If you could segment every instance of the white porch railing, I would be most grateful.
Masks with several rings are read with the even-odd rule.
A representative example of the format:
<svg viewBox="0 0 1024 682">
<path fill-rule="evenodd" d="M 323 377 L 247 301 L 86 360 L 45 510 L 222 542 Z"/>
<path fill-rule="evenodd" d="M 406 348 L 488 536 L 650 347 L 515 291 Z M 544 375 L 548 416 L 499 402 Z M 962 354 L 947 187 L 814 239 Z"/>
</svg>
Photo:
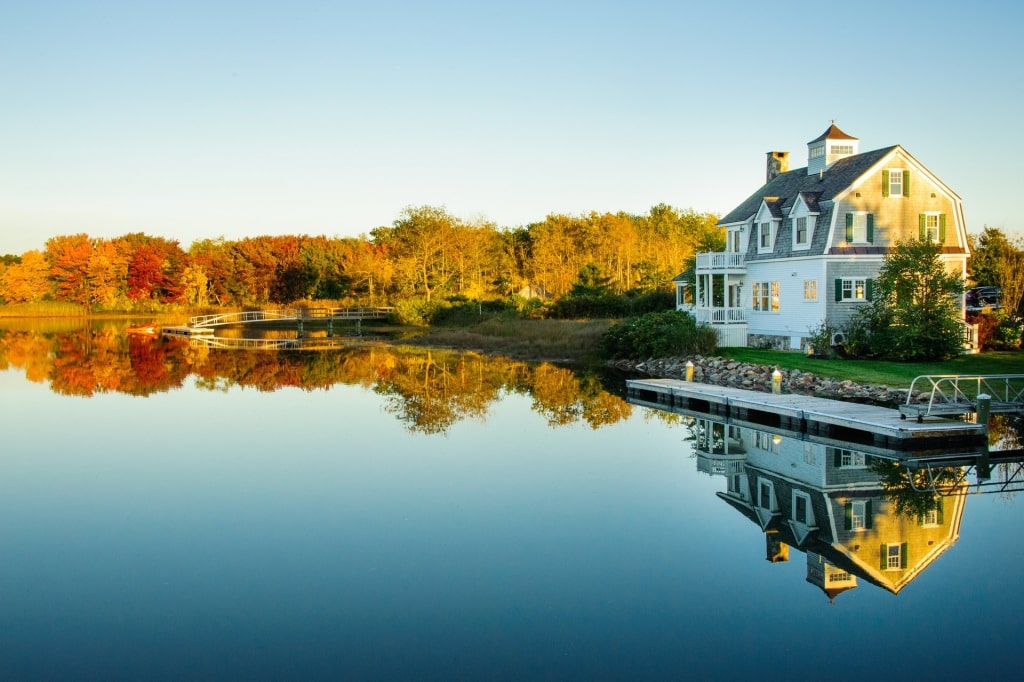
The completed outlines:
<svg viewBox="0 0 1024 682">
<path fill-rule="evenodd" d="M 696 268 L 698 271 L 705 270 L 745 270 L 744 254 L 731 252 L 706 252 L 697 254 L 696 263 Z"/>
<path fill-rule="evenodd" d="M 692 310 L 698 323 L 713 324 L 739 324 L 746 323 L 746 311 L 742 308 L 734 308 L 716 307 L 706 308 L 698 307 Z"/>
</svg>

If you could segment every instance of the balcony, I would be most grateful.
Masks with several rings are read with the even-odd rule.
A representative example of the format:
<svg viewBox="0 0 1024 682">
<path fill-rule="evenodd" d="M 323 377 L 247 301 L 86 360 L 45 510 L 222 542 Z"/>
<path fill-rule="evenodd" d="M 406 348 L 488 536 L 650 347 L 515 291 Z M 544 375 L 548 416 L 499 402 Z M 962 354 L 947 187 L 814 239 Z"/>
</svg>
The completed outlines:
<svg viewBox="0 0 1024 682">
<path fill-rule="evenodd" d="M 703 253 L 698 253 L 696 259 L 696 270 L 707 272 L 709 271 L 720 272 L 728 271 L 740 273 L 745 272 L 744 254 L 733 252 L 707 252 Z"/>
</svg>

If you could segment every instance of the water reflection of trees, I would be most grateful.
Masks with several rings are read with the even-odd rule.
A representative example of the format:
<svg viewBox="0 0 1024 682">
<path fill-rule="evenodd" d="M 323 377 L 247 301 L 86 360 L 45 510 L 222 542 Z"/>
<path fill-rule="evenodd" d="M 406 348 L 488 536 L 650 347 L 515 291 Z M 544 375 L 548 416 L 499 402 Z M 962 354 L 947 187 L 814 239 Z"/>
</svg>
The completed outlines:
<svg viewBox="0 0 1024 682">
<path fill-rule="evenodd" d="M 605 389 L 599 375 L 545 363 L 530 363 L 448 350 L 393 347 L 381 344 L 363 344 L 340 350 L 303 352 L 222 350 L 191 344 L 185 339 L 127 335 L 119 325 L 84 325 L 72 330 L 0 329 L 0 368 L 21 368 L 32 382 L 48 381 L 52 391 L 65 395 L 88 396 L 108 392 L 147 395 L 180 387 L 191 376 L 199 389 L 222 391 L 234 385 L 268 392 L 291 386 L 309 391 L 328 389 L 335 385 L 360 385 L 384 397 L 385 409 L 412 431 L 441 434 L 463 419 L 484 419 L 491 405 L 507 393 L 531 396 L 533 409 L 553 427 L 583 423 L 595 429 L 628 418 L 633 408 L 621 398 Z"/>
</svg>

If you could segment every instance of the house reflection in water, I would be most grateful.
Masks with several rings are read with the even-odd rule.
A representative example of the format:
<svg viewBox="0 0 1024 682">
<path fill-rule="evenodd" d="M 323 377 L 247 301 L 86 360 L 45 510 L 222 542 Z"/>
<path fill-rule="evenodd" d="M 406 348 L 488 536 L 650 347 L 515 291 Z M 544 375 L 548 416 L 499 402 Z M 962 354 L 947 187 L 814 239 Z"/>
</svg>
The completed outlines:
<svg viewBox="0 0 1024 682">
<path fill-rule="evenodd" d="M 806 555 L 807 581 L 819 587 L 831 599 L 865 581 L 897 594 L 958 540 L 967 484 L 962 476 L 955 476 L 940 491 L 914 492 L 921 504 L 899 505 L 888 472 L 898 464 L 883 457 L 843 447 L 782 436 L 757 429 L 698 418 L 692 422 L 699 471 L 726 478 L 726 491 L 717 495 L 757 525 L 765 533 L 766 557 L 770 562 L 790 562 L 792 548 Z"/>
</svg>

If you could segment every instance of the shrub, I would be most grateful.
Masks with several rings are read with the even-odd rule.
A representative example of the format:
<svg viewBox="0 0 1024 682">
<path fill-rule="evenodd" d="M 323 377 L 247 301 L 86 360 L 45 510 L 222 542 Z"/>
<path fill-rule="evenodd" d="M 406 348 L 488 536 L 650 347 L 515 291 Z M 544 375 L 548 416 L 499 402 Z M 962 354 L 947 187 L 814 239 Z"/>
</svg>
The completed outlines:
<svg viewBox="0 0 1024 682">
<path fill-rule="evenodd" d="M 676 311 L 662 311 L 627 319 L 615 325 L 603 334 L 601 341 L 602 353 L 609 358 L 641 358 L 699 354 L 710 355 L 717 351 L 717 333 L 706 325 L 698 325 L 688 313 Z"/>
</svg>

